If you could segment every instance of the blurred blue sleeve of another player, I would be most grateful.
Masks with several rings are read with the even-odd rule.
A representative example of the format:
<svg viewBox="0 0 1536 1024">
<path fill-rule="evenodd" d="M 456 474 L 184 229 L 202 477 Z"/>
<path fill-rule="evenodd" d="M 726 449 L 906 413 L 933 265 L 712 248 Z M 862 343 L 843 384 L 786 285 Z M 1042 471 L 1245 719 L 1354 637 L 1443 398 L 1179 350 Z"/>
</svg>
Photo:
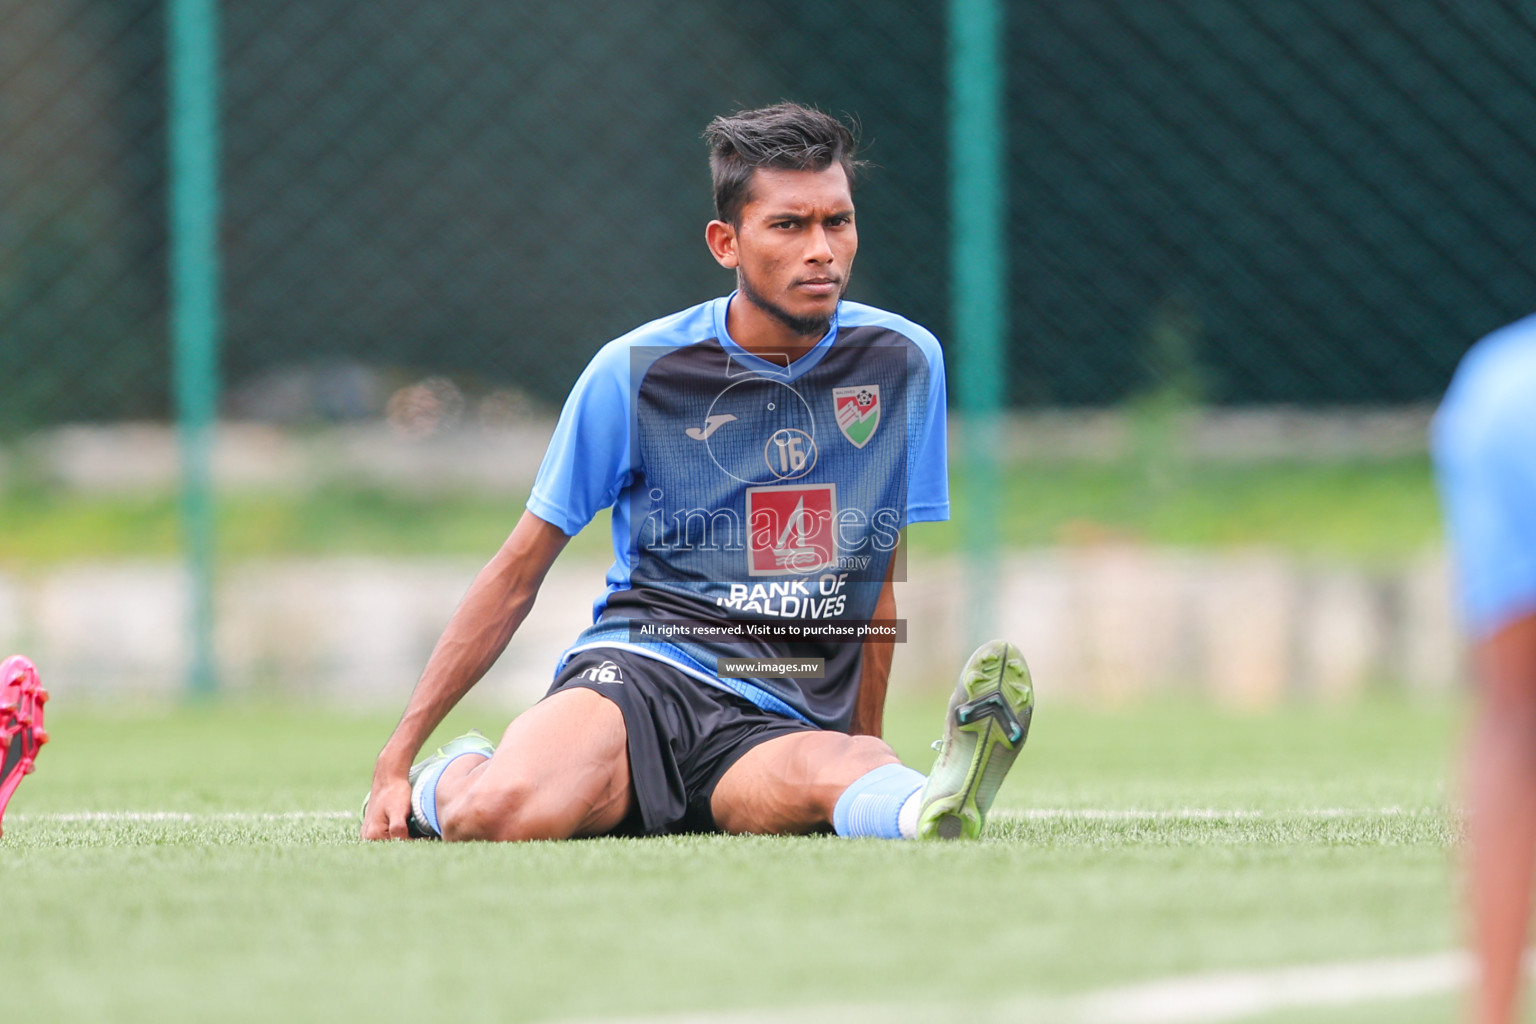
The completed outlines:
<svg viewBox="0 0 1536 1024">
<path fill-rule="evenodd" d="M 630 477 L 631 463 L 630 367 L 628 346 L 614 341 L 598 352 L 577 381 L 566 400 L 527 503 L 529 511 L 573 537 L 601 510 L 613 504 Z"/>
<path fill-rule="evenodd" d="M 1462 362 L 1437 413 L 1432 430 L 1432 448 L 1464 617 L 1473 634 L 1480 640 L 1519 616 L 1536 612 L 1536 319 L 1534 315 L 1493 333 L 1472 348 Z"/>
</svg>

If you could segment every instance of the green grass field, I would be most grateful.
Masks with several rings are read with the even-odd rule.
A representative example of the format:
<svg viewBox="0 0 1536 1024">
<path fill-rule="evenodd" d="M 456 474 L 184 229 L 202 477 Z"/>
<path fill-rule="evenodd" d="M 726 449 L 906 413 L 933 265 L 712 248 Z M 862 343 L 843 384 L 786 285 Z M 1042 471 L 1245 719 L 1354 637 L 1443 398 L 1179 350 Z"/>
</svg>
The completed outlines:
<svg viewBox="0 0 1536 1024">
<path fill-rule="evenodd" d="M 1153 477 L 1134 465 L 1085 463 L 1024 463 L 1007 467 L 1002 480 L 1007 517 L 1001 540 L 1017 548 L 1112 539 L 1211 549 L 1264 545 L 1299 555 L 1364 562 L 1393 562 L 1439 545 L 1441 528 L 1428 459 L 1420 457 L 1366 461 L 1210 463 L 1183 464 L 1172 477 Z M 410 494 L 336 484 L 311 491 L 239 492 L 220 496 L 219 549 L 225 559 L 326 555 L 456 555 L 490 557 L 521 513 L 523 496 L 464 493 Z M 25 482 L 0 493 L 0 566 L 23 568 L 79 559 L 177 558 L 180 537 L 175 494 L 93 495 Z M 931 555 L 959 549 L 964 539 L 958 530 L 924 526 L 911 532 L 914 554 Z M 572 548 L 601 557 L 608 553 L 605 529 L 584 530 Z M 956 476 L 955 507 L 966 506 L 963 482 Z"/>
<path fill-rule="evenodd" d="M 1149 706 L 1110 713 L 1045 707 L 983 841 L 945 846 L 811 838 L 690 837 L 507 846 L 356 842 L 352 818 L 389 719 L 265 706 L 170 711 L 72 708 L 58 700 L 49 708 L 52 742 L 12 804 L 0 848 L 7 1002 L 19 1021 L 497 1021 L 590 1019 L 705 1020 L 1073 1020 L 1067 1010 L 1104 988 L 1197 973 L 1428 954 L 1455 948 L 1459 938 L 1447 772 L 1463 717 L 1458 706 L 1372 702 L 1345 710 L 1295 709 L 1245 718 L 1197 706 Z M 1446 1021 L 1458 1000 L 1446 991 L 1422 997 L 1296 1008 L 1240 1019 L 1266 1021 Z M 912 698 L 893 705 L 888 732 L 899 753 L 925 768 L 942 706 Z M 459 710 L 445 728 L 500 728 L 504 713 Z"/>
</svg>

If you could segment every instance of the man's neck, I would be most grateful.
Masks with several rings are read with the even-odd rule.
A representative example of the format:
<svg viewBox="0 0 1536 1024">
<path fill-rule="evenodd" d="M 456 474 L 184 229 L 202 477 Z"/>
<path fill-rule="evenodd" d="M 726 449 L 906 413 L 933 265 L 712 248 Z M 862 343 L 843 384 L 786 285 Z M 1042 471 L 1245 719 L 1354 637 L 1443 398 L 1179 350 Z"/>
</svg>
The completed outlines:
<svg viewBox="0 0 1536 1024">
<path fill-rule="evenodd" d="M 781 320 L 757 305 L 739 291 L 731 300 L 727 311 L 726 328 L 732 340 L 749 353 L 762 357 L 781 355 L 793 362 L 814 348 L 825 334 L 825 329 L 810 335 L 801 335 Z"/>
</svg>

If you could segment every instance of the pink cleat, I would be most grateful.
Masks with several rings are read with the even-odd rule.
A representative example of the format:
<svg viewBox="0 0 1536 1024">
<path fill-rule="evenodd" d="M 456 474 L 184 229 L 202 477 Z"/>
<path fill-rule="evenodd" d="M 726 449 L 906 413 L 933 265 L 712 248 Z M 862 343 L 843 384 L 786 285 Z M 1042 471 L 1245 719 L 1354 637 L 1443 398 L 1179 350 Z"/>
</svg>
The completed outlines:
<svg viewBox="0 0 1536 1024">
<path fill-rule="evenodd" d="M 18 655 L 6 659 L 0 666 L 0 820 L 11 797 L 23 777 L 33 771 L 38 749 L 49 740 L 43 727 L 44 707 L 49 695 L 41 685 L 35 667 L 27 658 Z"/>
</svg>

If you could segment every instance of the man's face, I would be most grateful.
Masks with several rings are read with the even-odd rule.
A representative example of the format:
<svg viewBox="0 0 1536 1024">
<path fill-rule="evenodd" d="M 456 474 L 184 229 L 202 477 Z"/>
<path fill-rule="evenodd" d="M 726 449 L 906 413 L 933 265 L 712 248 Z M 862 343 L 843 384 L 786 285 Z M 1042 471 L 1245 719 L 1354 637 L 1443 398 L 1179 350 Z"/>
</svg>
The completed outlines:
<svg viewBox="0 0 1536 1024">
<path fill-rule="evenodd" d="M 847 286 L 858 242 L 850 186 L 842 166 L 835 164 L 822 171 L 759 169 L 753 173 L 749 202 L 743 207 L 739 227 L 713 221 L 709 238 L 712 251 L 722 265 L 736 269 L 741 295 L 800 336 L 821 336 L 827 329 Z"/>
</svg>

